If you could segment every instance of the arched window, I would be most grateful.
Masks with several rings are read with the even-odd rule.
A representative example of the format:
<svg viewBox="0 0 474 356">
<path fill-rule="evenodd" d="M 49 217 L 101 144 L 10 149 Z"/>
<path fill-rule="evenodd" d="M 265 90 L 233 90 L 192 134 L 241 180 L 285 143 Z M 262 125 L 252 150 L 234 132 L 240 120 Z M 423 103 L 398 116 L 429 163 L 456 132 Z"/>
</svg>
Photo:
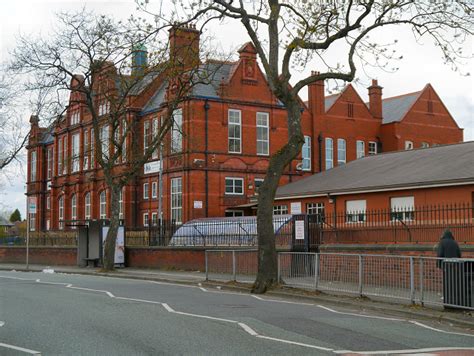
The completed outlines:
<svg viewBox="0 0 474 356">
<path fill-rule="evenodd" d="M 61 229 L 61 231 L 64 227 L 64 221 L 63 223 L 64 217 L 64 196 L 61 196 L 58 201 L 58 207 L 59 207 L 58 211 L 59 229 Z"/>
<path fill-rule="evenodd" d="M 84 216 L 85 220 L 90 220 L 91 218 L 91 194 L 89 191 L 85 196 L 85 205 L 84 203 L 85 208 L 85 212 Z"/>
<path fill-rule="evenodd" d="M 76 194 L 73 194 L 71 198 L 71 220 L 76 220 L 77 218 L 77 201 Z"/>
<path fill-rule="evenodd" d="M 105 219 L 107 218 L 106 203 L 106 192 L 104 189 L 100 194 L 100 219 Z"/>
</svg>

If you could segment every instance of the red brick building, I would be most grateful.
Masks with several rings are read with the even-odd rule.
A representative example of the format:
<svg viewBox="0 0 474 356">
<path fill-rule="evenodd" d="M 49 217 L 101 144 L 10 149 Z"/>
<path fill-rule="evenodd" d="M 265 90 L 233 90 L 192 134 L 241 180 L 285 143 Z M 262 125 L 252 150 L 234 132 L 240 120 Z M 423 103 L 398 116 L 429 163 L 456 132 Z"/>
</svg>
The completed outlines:
<svg viewBox="0 0 474 356">
<path fill-rule="evenodd" d="M 146 220 L 158 220 L 158 207 L 161 196 L 162 218 L 183 222 L 191 219 L 212 216 L 251 214 L 258 188 L 265 175 L 270 155 L 284 145 L 287 135 L 285 110 L 271 92 L 258 63 L 255 49 L 248 42 L 238 52 L 239 58 L 235 62 L 207 63 L 217 70 L 212 83 L 197 85 L 176 115 L 175 122 L 179 127 L 171 132 L 170 137 L 182 131 L 182 136 L 176 136 L 172 146 L 162 150 L 162 163 L 158 154 L 144 167 L 143 174 L 124 188 L 121 201 L 121 214 L 127 226 L 143 226 Z M 282 185 L 364 156 L 389 151 L 439 144 L 461 142 L 464 134 L 429 83 L 422 91 L 393 98 L 382 99 L 382 89 L 375 80 L 369 90 L 370 103 L 364 103 L 352 86 L 348 85 L 340 94 L 325 97 L 324 83 L 317 83 L 308 87 L 308 103 L 301 102 L 303 131 L 306 137 L 306 143 L 301 156 L 288 167 L 281 180 Z M 39 127 L 38 117 L 31 117 L 31 134 L 28 147 L 27 195 L 31 203 L 36 202 L 36 212 L 31 215 L 31 227 L 36 230 L 60 229 L 65 227 L 60 221 L 107 218 L 110 213 L 109 195 L 98 163 L 94 161 L 90 114 L 80 105 L 70 104 L 60 124 L 48 129 Z M 159 76 L 145 77 L 139 90 L 133 93 L 134 104 L 126 114 L 127 120 L 140 120 L 142 147 L 158 123 L 166 99 L 167 85 Z M 171 52 L 178 44 L 197 49 L 199 34 L 194 28 L 184 28 L 170 33 Z M 99 104 L 99 114 L 107 115 L 108 104 L 104 102 Z M 162 190 L 159 189 L 159 173 L 162 169 Z M 189 63 L 198 63 L 199 57 L 189 58 Z M 71 104 L 77 92 L 71 92 Z"/>
</svg>

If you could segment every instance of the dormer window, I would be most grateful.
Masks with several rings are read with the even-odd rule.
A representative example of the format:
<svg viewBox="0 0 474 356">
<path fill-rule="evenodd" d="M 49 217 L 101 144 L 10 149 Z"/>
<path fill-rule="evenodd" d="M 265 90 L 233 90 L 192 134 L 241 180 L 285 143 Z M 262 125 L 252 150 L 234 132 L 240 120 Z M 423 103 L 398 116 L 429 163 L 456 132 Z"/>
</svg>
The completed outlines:
<svg viewBox="0 0 474 356">
<path fill-rule="evenodd" d="M 78 110 L 76 110 L 72 112 L 70 120 L 70 124 L 73 125 L 79 124 L 80 120 L 80 111 Z"/>
<path fill-rule="evenodd" d="M 100 116 L 108 114 L 110 110 L 110 102 L 108 101 L 101 101 L 103 102 L 99 103 L 98 111 L 98 115 Z"/>
</svg>

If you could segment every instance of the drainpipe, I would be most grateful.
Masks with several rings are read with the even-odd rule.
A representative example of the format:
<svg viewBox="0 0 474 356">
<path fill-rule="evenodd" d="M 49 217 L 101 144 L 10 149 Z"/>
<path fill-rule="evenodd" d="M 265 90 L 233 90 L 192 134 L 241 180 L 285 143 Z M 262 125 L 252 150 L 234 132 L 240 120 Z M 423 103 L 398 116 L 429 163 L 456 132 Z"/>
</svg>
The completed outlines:
<svg viewBox="0 0 474 356">
<path fill-rule="evenodd" d="M 205 116 L 205 217 L 208 217 L 208 208 L 209 197 L 208 176 L 208 114 L 210 107 L 208 100 L 206 99 L 204 104 Z"/>
</svg>

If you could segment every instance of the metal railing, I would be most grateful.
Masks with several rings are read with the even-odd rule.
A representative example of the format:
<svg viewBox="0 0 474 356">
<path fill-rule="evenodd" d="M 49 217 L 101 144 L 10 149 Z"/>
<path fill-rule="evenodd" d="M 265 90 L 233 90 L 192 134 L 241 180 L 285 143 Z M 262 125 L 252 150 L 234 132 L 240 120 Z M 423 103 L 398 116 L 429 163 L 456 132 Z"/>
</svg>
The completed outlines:
<svg viewBox="0 0 474 356">
<path fill-rule="evenodd" d="M 375 299 L 388 299 L 395 302 L 469 309 L 474 310 L 474 259 L 443 259 L 427 257 L 357 254 L 281 252 L 278 255 L 278 278 L 281 283 L 288 286 L 310 290 L 371 297 Z M 257 250 L 206 250 L 206 279 L 252 283 L 255 279 L 257 271 Z"/>
<path fill-rule="evenodd" d="M 77 246 L 77 240 L 75 236 L 68 236 L 64 237 L 54 236 L 44 236 L 40 237 L 31 237 L 29 240 L 29 246 L 48 247 L 73 247 Z M 26 237 L 0 237 L 0 246 L 26 246 Z"/>
</svg>

